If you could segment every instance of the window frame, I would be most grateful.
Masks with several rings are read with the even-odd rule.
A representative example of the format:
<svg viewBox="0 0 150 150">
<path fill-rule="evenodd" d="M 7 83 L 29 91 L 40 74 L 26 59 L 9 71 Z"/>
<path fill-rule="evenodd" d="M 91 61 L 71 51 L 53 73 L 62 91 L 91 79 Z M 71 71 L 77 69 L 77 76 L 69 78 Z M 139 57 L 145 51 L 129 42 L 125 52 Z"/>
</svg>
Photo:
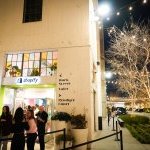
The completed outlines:
<svg viewBox="0 0 150 150">
<path fill-rule="evenodd" d="M 6 65 L 5 69 L 4 77 L 15 77 L 10 75 L 5 74 L 7 73 L 11 74 L 10 73 L 11 70 L 7 70 L 6 72 L 6 70 L 8 67 L 7 65 L 9 61 L 11 63 L 11 67 L 13 67 L 12 64 L 13 56 L 17 55 L 17 59 L 15 60 L 16 64 L 19 62 L 23 63 L 21 64 L 21 68 L 19 68 L 21 72 L 20 76 L 18 77 L 33 76 L 30 72 L 30 76 L 29 74 L 29 70 L 30 68 L 31 72 L 35 69 L 37 69 L 39 73 L 40 74 L 36 76 L 50 76 L 54 74 L 55 70 L 52 70 L 51 67 L 55 62 L 56 64 L 56 69 L 57 71 L 58 56 L 58 51 L 44 51 L 40 52 L 38 51 L 36 52 L 29 52 L 21 53 L 16 53 L 6 54 Z M 18 60 L 18 58 L 19 54 L 22 54 L 22 61 Z M 34 59 L 32 60 L 30 60 L 30 55 L 33 53 L 34 55 Z M 42 59 L 42 54 L 45 53 L 46 53 L 46 58 L 44 59 Z M 33 61 L 33 67 L 29 66 L 29 62 L 32 61 Z M 45 60 L 45 67 L 42 66 L 42 61 Z M 36 67 L 34 66 L 36 61 L 38 61 L 38 67 Z M 26 67 L 24 67 L 24 63 L 28 62 L 28 66 Z M 28 54 L 29 56 L 29 58 L 28 56 L 26 61 L 25 57 L 25 54 Z M 12 61 L 8 60 L 8 56 L 11 55 L 11 60 Z M 42 69 L 45 69 L 45 74 L 42 74 Z M 25 76 L 24 72 L 26 68 L 27 69 L 27 73 Z M 53 58 L 54 53 L 57 53 L 56 56 L 56 58 Z M 36 59 L 36 53 L 39 53 L 39 55 Z M 47 57 L 50 56 L 47 54 L 51 53 L 51 57 Z M 49 64 L 47 63 L 50 62 Z M 16 66 L 18 67 L 17 64 Z"/>
<path fill-rule="evenodd" d="M 23 15 L 23 23 L 28 23 L 33 22 L 42 21 L 42 16 L 43 0 L 36 0 L 32 2 L 30 1 L 32 0 L 24 0 Z M 36 1 L 37 3 L 34 2 Z"/>
</svg>

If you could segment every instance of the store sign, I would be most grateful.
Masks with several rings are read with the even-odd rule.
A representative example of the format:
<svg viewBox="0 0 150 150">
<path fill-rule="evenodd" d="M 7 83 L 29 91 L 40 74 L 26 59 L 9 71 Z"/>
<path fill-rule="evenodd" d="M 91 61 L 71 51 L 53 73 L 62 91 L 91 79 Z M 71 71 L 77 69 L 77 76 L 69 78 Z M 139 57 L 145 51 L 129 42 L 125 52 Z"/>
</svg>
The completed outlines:
<svg viewBox="0 0 150 150">
<path fill-rule="evenodd" d="M 20 77 L 16 79 L 16 84 L 39 84 L 40 82 L 40 78 L 38 77 Z"/>
</svg>

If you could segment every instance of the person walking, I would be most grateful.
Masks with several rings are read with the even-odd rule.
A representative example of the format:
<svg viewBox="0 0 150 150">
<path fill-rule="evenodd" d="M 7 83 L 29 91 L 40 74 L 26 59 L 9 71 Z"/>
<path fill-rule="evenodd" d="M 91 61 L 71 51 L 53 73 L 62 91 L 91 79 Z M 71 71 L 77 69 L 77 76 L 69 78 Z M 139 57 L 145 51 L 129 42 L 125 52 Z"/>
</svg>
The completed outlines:
<svg viewBox="0 0 150 150">
<path fill-rule="evenodd" d="M 34 112 L 31 108 L 30 110 L 27 110 L 26 118 L 29 126 L 29 130 L 27 130 L 27 150 L 34 150 L 35 141 L 37 137 L 37 127 L 34 116 Z"/>
<path fill-rule="evenodd" d="M 8 138 L 9 134 L 10 136 L 11 131 L 12 117 L 12 115 L 11 114 L 8 106 L 4 106 L 2 110 L 2 115 L 0 117 L 0 123 L 1 137 L 4 138 Z M 7 145 L 8 141 L 6 140 L 1 142 L 0 143 L 0 150 L 7 150 Z"/>
<path fill-rule="evenodd" d="M 110 124 L 111 114 L 111 110 L 108 106 L 107 110 L 108 118 L 108 127 L 110 125 L 109 122 Z"/>
<path fill-rule="evenodd" d="M 44 136 L 45 134 L 45 127 L 48 119 L 48 115 L 46 111 L 44 111 L 44 106 L 39 106 L 39 111 L 36 115 L 37 117 L 37 122 L 38 134 L 40 146 L 40 150 L 45 150 Z"/>
<path fill-rule="evenodd" d="M 24 133 L 26 129 L 27 131 L 29 128 L 28 124 L 25 120 L 24 116 L 24 112 L 22 108 L 20 107 L 16 109 L 12 123 L 12 129 L 11 129 L 12 131 L 10 132 L 14 133 L 13 136 L 11 144 L 11 150 L 24 150 L 25 144 L 25 137 Z"/>
</svg>

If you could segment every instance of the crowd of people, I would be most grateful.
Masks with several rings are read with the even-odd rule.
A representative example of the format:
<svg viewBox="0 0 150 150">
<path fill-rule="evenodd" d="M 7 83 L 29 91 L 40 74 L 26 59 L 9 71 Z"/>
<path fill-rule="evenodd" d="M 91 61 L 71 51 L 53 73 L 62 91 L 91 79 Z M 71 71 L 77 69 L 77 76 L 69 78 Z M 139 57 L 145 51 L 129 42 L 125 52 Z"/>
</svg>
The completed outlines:
<svg viewBox="0 0 150 150">
<path fill-rule="evenodd" d="M 27 107 L 29 108 L 25 112 L 21 107 L 17 108 L 13 117 L 11 114 L 8 106 L 4 106 L 2 110 L 2 113 L 0 117 L 0 139 L 5 139 L 9 137 L 10 137 L 11 134 L 13 134 L 11 142 L 11 150 L 24 150 L 25 148 L 25 142 L 26 140 L 27 146 L 27 150 L 34 150 L 35 140 L 36 142 L 37 137 L 38 137 L 40 145 L 40 150 L 45 150 L 44 138 L 45 132 L 45 127 L 48 119 L 48 115 L 43 106 L 39 106 L 38 108 L 39 110 L 35 115 L 34 111 L 36 111 L 31 107 Z M 7 150 L 7 148 L 8 140 L 1 140 L 0 143 L 0 150 Z M 24 139 L 26 139 L 27 136 L 27 140 Z"/>
</svg>

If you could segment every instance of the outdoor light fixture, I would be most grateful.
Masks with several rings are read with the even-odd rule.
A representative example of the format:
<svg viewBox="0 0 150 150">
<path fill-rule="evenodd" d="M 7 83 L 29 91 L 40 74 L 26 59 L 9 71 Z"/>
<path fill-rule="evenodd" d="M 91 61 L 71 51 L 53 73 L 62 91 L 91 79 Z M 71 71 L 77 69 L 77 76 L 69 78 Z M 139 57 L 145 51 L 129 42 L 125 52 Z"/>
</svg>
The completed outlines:
<svg viewBox="0 0 150 150">
<path fill-rule="evenodd" d="M 108 71 L 105 73 L 105 77 L 108 79 L 110 79 L 112 76 L 112 72 Z"/>
<path fill-rule="evenodd" d="M 108 15 L 109 14 L 111 9 L 110 10 L 110 5 L 107 3 L 103 3 L 99 5 L 101 6 L 98 7 L 98 14 L 102 17 L 104 17 Z"/>
</svg>

